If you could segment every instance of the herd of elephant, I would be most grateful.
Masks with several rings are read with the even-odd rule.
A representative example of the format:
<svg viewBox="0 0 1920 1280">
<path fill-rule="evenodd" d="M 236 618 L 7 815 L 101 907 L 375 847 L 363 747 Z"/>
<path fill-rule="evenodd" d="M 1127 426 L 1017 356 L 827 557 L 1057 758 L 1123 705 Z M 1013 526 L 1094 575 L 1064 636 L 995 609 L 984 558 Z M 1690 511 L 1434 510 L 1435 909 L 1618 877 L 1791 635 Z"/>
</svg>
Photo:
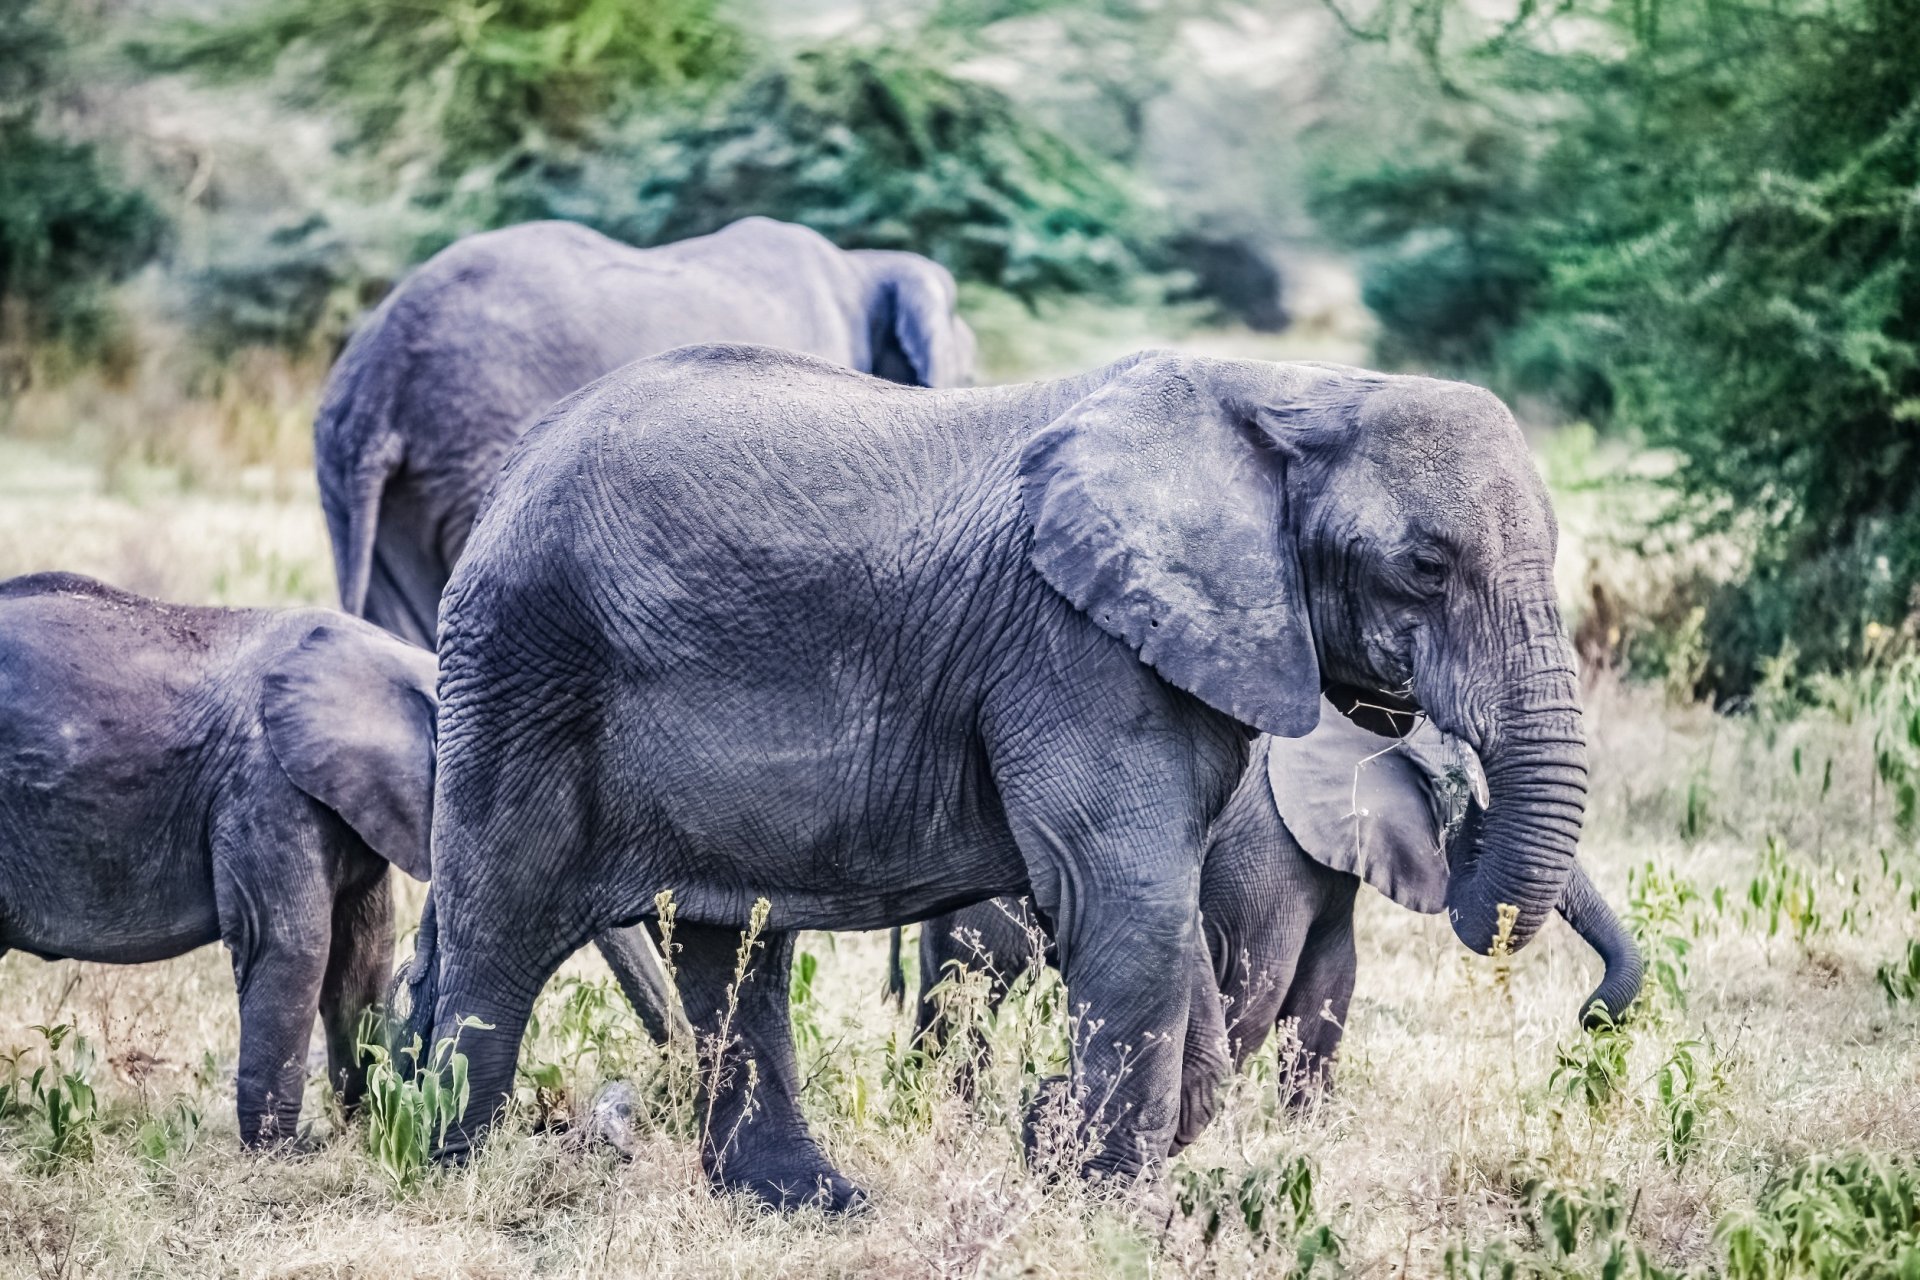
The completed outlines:
<svg viewBox="0 0 1920 1280">
<path fill-rule="evenodd" d="M 1556 910 L 1598 950 L 1606 971 L 1583 1015 L 1619 1017 L 1639 992 L 1640 956 L 1575 859 L 1587 780 L 1578 686 L 1553 587 L 1556 522 L 1518 427 L 1498 398 L 1468 385 L 1343 367 L 1145 352 L 1070 379 L 972 390 L 973 343 L 947 272 L 917 254 L 841 250 L 807 229 L 755 217 L 700 239 L 639 251 L 567 223 L 533 224 L 465 238 L 419 267 L 365 320 L 331 372 L 315 427 L 316 462 L 343 610 L 219 608 L 157 602 L 57 571 L 0 582 L 0 949 L 118 964 L 160 960 L 219 939 L 230 949 L 241 1008 L 236 1096 L 242 1140 L 266 1146 L 294 1138 L 317 1011 L 333 1084 L 349 1107 L 364 1087 L 357 1023 L 394 977 L 389 864 L 431 884 L 414 957 L 395 984 L 406 1032 L 466 1054 L 472 1102 L 439 1153 L 460 1160 L 504 1107 L 535 996 L 566 957 L 593 939 L 656 1036 L 683 1017 L 707 1051 L 701 1161 L 715 1184 L 778 1204 L 849 1208 L 863 1193 L 830 1164 L 801 1114 L 787 975 L 798 931 L 923 926 L 919 1031 L 942 1034 L 930 988 L 954 961 L 1018 974 L 1041 948 L 1061 972 L 1077 1027 L 1065 1099 L 1083 1128 L 1088 1176 L 1149 1177 L 1206 1125 L 1221 1080 L 1278 1027 L 1292 1028 L 1296 1101 L 1325 1088 L 1354 984 L 1353 906 L 1361 880 L 1412 911 L 1443 912 L 1471 950 L 1520 949 Z M 766 929 L 737 988 L 739 937 L 763 898 Z M 661 891 L 675 904 L 671 980 L 657 953 Z"/>
</svg>

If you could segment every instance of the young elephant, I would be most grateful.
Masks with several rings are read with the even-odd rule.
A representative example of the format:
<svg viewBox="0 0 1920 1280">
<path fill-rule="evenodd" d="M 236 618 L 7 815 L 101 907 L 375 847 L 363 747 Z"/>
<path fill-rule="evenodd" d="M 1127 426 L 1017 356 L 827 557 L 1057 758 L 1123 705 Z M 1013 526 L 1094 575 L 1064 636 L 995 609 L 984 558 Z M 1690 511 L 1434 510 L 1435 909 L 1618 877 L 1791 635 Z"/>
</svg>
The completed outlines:
<svg viewBox="0 0 1920 1280">
<path fill-rule="evenodd" d="M 104 963 L 157 962 L 220 939 L 231 951 L 242 1016 L 237 1091 L 240 1134 L 252 1146 L 295 1136 L 316 1009 L 324 1023 L 330 1076 L 350 1106 L 364 1087 L 354 1036 L 361 1011 L 377 1000 L 392 965 L 393 930 L 387 865 L 426 879 L 436 713 L 434 656 L 331 610 L 182 607 L 151 601 L 76 575 L 48 572 L 0 583 L 0 949 Z"/>
<path fill-rule="evenodd" d="M 1277 1028 L 1292 1023 L 1290 1102 L 1303 1103 L 1327 1083 L 1355 984 L 1354 904 L 1361 880 L 1409 910 L 1430 914 L 1444 909 L 1450 860 L 1470 842 L 1480 814 L 1466 805 L 1478 763 L 1426 723 L 1400 740 L 1369 733 L 1326 704 L 1316 728 L 1303 738 L 1261 737 L 1239 785 L 1210 832 L 1200 892 L 1205 933 L 1227 1009 L 1229 1040 L 1237 1067 Z M 928 920 L 921 933 L 917 1036 L 935 1041 L 945 1033 L 934 988 L 954 964 L 986 971 L 991 1004 L 998 1006 L 1011 980 L 1051 948 L 1024 903 L 1002 898 Z M 1645 969 L 1635 944 L 1582 869 L 1575 867 L 1559 907 L 1564 919 L 1601 955 L 1606 973 L 1582 1006 L 1583 1019 L 1620 1018 L 1638 994 Z M 904 997 L 896 931 L 890 990 Z"/>
</svg>

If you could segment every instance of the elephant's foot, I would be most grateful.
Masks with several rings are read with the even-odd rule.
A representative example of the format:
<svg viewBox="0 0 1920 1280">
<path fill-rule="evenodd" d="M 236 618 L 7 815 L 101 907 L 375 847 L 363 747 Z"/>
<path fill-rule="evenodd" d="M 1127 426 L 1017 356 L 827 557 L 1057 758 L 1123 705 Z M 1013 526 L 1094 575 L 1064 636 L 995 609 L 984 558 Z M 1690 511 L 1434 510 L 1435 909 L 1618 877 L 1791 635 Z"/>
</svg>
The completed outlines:
<svg viewBox="0 0 1920 1280">
<path fill-rule="evenodd" d="M 784 1211 L 813 1207 L 835 1215 L 855 1210 L 867 1201 L 867 1193 L 830 1165 L 810 1140 L 803 1144 L 761 1152 L 735 1150 L 718 1170 L 708 1164 L 708 1178 L 723 1192 L 745 1192 L 771 1208 Z"/>
</svg>

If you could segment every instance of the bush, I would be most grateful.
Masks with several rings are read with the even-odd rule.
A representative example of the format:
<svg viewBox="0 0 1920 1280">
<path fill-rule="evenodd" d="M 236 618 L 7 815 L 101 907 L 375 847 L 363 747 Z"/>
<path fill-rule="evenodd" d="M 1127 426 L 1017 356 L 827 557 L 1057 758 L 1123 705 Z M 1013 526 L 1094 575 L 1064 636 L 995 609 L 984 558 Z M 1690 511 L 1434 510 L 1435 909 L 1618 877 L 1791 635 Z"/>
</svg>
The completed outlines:
<svg viewBox="0 0 1920 1280">
<path fill-rule="evenodd" d="M 552 216 L 580 221 L 633 244 L 656 244 L 710 232 L 750 212 L 806 223 L 845 247 L 907 249 L 933 256 L 961 278 L 988 283 L 1029 297 L 1044 290 L 1118 292 L 1139 268 L 1137 252 L 1153 236 L 1139 199 L 1119 171 L 1033 123 L 998 89 L 958 77 L 905 49 L 835 45 L 807 51 L 767 68 L 678 115 L 634 117 L 600 146 L 572 161 L 534 167 L 504 196 L 501 221 Z"/>
</svg>

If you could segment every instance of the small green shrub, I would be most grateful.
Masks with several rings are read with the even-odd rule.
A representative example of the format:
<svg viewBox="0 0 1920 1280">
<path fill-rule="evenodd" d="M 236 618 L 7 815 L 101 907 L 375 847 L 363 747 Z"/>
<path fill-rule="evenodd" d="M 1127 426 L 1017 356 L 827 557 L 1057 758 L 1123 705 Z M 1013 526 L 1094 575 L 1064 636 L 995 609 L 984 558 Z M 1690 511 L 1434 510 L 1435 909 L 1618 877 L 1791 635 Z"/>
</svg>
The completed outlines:
<svg viewBox="0 0 1920 1280">
<path fill-rule="evenodd" d="M 1623 1095 L 1627 1084 L 1628 1057 L 1633 1046 L 1633 1037 L 1628 1029 L 1603 1018 L 1598 1025 L 1583 1029 L 1573 1041 L 1561 1045 L 1556 1051 L 1556 1065 L 1549 1079 L 1550 1090 L 1594 1113 L 1610 1110 Z"/>
<path fill-rule="evenodd" d="M 1819 909 L 1818 894 L 1812 874 L 1802 865 L 1790 858 L 1778 836 L 1768 835 L 1759 871 L 1749 883 L 1741 921 L 1748 927 L 1762 927 L 1769 938 L 1778 936 L 1784 931 L 1803 944 L 1821 931 L 1825 923 Z"/>
<path fill-rule="evenodd" d="M 1872 1280 L 1920 1277 L 1920 1167 L 1909 1157 L 1856 1156 L 1815 1158 L 1784 1172 L 1761 1197 L 1754 1209 L 1724 1218 L 1717 1233 L 1726 1258 L 1725 1280 Z"/>
<path fill-rule="evenodd" d="M 41 1038 L 41 1045 L 0 1054 L 0 1120 L 24 1121 L 26 1125 L 25 1144 L 35 1166 L 44 1168 L 65 1160 L 90 1156 L 101 1113 L 93 1079 L 97 1056 L 90 1042 L 77 1031 L 77 1024 L 71 1022 L 54 1025 L 37 1025 L 32 1028 Z M 25 1075 L 22 1070 L 22 1060 L 37 1050 L 46 1059 Z"/>
<path fill-rule="evenodd" d="M 1650 861 L 1628 872 L 1628 922 L 1647 966 L 1648 981 L 1638 1003 L 1659 1017 L 1686 1009 L 1689 975 L 1688 956 L 1700 929 L 1699 914 L 1700 894 L 1693 882 Z"/>
<path fill-rule="evenodd" d="M 367 1150 L 381 1172 L 398 1191 L 410 1190 L 432 1164 L 434 1150 L 444 1141 L 447 1130 L 463 1117 L 469 1101 L 468 1060 L 457 1048 L 458 1035 L 441 1040 L 424 1063 L 420 1039 L 392 1054 L 385 1045 L 384 1028 L 373 1012 L 362 1023 L 359 1049 L 368 1062 L 365 1102 Z M 461 1020 L 459 1029 L 493 1029 L 486 1024 L 471 1018 Z M 404 1057 L 409 1065 L 403 1069 L 398 1059 Z"/>
<path fill-rule="evenodd" d="M 1909 941 L 1902 958 L 1879 966 L 1876 971 L 1876 979 L 1892 1004 L 1911 1002 L 1920 995 L 1920 941 Z"/>
<path fill-rule="evenodd" d="M 1293 1246 L 1291 1275 L 1308 1278 L 1318 1266 L 1337 1275 L 1344 1242 L 1329 1224 L 1317 1219 L 1314 1207 L 1314 1166 L 1303 1156 L 1294 1156 L 1272 1164 L 1255 1164 L 1237 1173 L 1223 1166 L 1177 1169 L 1174 1176 L 1175 1203 L 1181 1215 L 1198 1224 L 1204 1246 L 1211 1251 L 1227 1224 L 1236 1224 L 1244 1230 L 1252 1251 L 1263 1256 L 1288 1243 Z"/>
</svg>

